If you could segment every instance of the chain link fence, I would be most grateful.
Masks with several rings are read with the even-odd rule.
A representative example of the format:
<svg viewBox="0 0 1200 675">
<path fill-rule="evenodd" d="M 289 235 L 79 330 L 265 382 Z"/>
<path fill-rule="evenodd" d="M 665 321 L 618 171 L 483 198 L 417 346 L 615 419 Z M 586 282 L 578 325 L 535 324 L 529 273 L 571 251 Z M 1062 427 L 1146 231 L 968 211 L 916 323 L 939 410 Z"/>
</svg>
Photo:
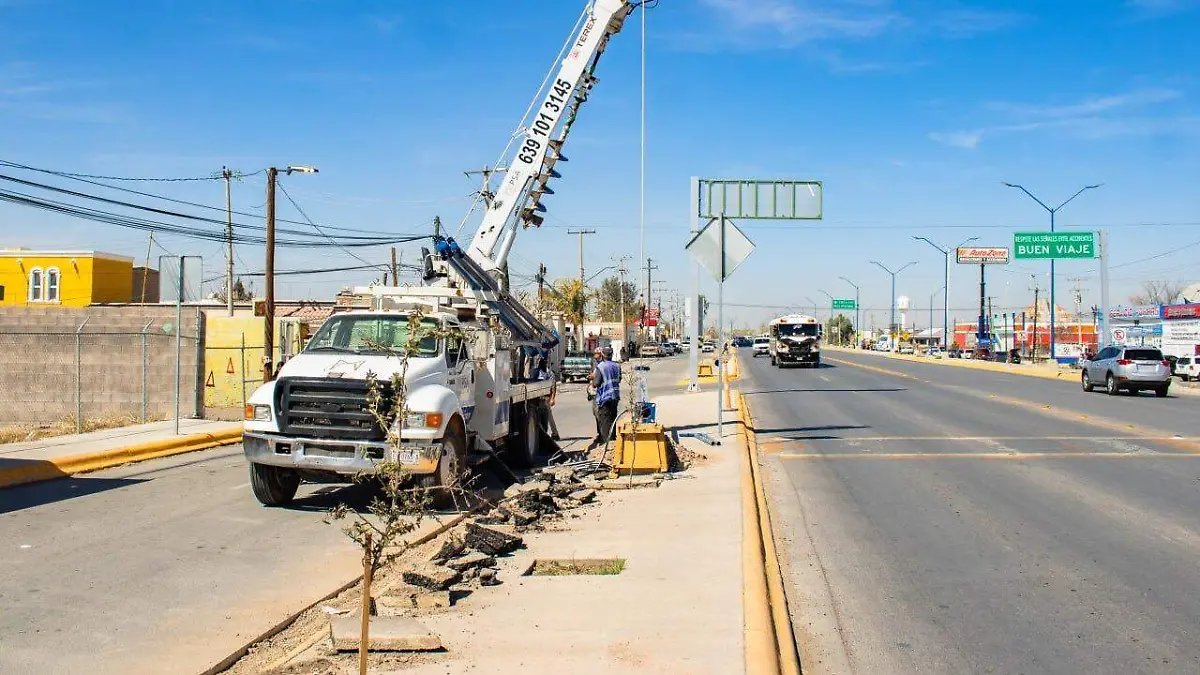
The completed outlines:
<svg viewBox="0 0 1200 675">
<path fill-rule="evenodd" d="M 90 330 L 86 319 L 72 330 L 59 326 L 27 330 L 10 326 L 0 329 L 0 425 L 48 426 L 70 420 L 78 433 L 115 418 L 141 422 L 172 418 L 178 413 L 181 417 L 199 417 L 203 413 L 202 382 L 202 340 L 198 338 L 199 316 L 185 316 L 181 332 L 173 317 L 148 319 L 138 330 L 107 327 L 101 330 Z"/>
</svg>

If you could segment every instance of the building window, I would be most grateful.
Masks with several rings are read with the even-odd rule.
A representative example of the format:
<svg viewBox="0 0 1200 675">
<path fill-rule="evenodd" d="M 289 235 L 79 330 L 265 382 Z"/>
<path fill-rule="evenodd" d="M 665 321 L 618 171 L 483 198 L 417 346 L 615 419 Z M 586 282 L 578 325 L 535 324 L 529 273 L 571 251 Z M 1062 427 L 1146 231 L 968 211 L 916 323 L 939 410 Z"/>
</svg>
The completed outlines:
<svg viewBox="0 0 1200 675">
<path fill-rule="evenodd" d="M 31 302 L 41 302 L 43 299 L 43 274 L 41 268 L 33 268 L 30 273 L 28 299 Z"/>
<path fill-rule="evenodd" d="M 46 270 L 46 277 L 45 300 L 48 302 L 59 302 L 60 298 L 60 273 L 58 268 L 51 268 Z"/>
</svg>

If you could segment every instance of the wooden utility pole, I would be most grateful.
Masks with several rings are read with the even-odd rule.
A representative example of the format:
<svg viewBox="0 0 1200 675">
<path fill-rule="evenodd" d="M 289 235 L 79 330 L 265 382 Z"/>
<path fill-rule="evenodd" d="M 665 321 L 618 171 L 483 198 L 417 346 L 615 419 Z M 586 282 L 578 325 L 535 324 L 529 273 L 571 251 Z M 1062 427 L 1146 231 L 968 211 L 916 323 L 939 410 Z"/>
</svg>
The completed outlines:
<svg viewBox="0 0 1200 675">
<path fill-rule="evenodd" d="M 390 248 L 391 268 L 391 277 L 393 286 L 398 286 L 398 271 L 397 252 L 394 246 Z"/>
<path fill-rule="evenodd" d="M 652 271 L 658 269 L 658 266 L 653 265 L 653 259 L 648 257 L 646 260 L 646 292 L 642 315 L 643 320 L 642 323 L 646 324 L 646 310 L 650 308 L 652 303 Z M 642 328 L 646 328 L 643 324 Z"/>
<path fill-rule="evenodd" d="M 440 217 L 435 215 L 433 220 L 434 236 L 440 236 L 441 232 L 441 224 Z"/>
<path fill-rule="evenodd" d="M 263 382 L 269 381 L 273 378 L 274 324 L 274 269 L 276 208 L 275 195 L 278 170 L 271 166 L 267 171 L 266 218 L 266 245 L 264 274 L 265 292 L 265 309 L 263 375 Z"/>
<path fill-rule="evenodd" d="M 148 274 L 150 267 L 150 257 L 154 240 L 154 234 L 152 230 L 149 234 L 145 267 L 142 277 L 142 281 L 140 295 L 140 302 L 144 304 L 146 301 L 146 289 Z"/>
<path fill-rule="evenodd" d="M 579 239 L 579 276 L 580 286 L 575 302 L 579 304 L 578 311 L 579 321 L 577 325 L 577 349 L 581 350 L 585 348 L 584 341 L 584 337 L 582 333 L 583 328 L 585 304 L 583 296 L 585 283 L 584 252 L 584 238 L 586 235 L 595 234 L 596 230 L 585 229 L 569 230 L 566 232 L 570 235 L 578 235 Z"/>
<path fill-rule="evenodd" d="M 225 190 L 227 213 L 226 242 L 227 246 L 226 257 L 226 275 L 227 313 L 230 317 L 234 316 L 234 254 L 231 191 L 231 179 L 233 174 L 227 167 L 223 167 L 222 174 L 225 181 Z"/>
</svg>

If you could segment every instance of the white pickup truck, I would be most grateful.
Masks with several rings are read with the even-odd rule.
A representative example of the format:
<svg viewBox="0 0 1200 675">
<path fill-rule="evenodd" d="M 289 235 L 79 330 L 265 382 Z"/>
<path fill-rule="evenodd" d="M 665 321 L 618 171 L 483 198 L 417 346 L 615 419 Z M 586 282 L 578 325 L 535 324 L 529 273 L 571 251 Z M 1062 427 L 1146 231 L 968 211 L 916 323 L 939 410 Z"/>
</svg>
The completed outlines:
<svg viewBox="0 0 1200 675">
<path fill-rule="evenodd" d="M 284 364 L 276 379 L 261 386 L 247 401 L 244 429 L 244 453 L 251 466 L 251 488 L 261 503 L 274 506 L 291 502 L 302 479 L 345 482 L 385 460 L 401 463 L 425 487 L 451 486 L 461 476 L 471 451 L 505 450 L 510 461 L 528 466 L 539 453 L 553 382 L 537 367 L 538 349 L 513 345 L 510 330 L 497 329 L 500 318 L 489 305 L 456 289 L 420 287 L 409 289 L 377 287 L 363 290 L 377 294 L 376 309 L 335 314 L 319 328 L 303 351 Z M 406 390 L 405 413 L 391 430 L 382 428 L 379 415 L 387 412 L 387 405 L 370 406 L 368 373 L 372 373 L 386 399 L 393 375 L 402 375 Z M 432 336 L 420 340 L 416 352 L 402 356 L 409 339 L 409 317 L 419 310 Z"/>
</svg>

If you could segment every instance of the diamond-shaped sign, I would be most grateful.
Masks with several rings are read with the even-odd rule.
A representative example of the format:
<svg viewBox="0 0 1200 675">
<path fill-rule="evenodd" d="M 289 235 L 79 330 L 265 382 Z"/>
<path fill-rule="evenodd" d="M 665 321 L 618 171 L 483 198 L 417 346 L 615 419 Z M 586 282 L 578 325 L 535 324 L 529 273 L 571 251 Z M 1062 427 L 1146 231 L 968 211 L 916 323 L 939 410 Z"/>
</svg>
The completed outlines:
<svg viewBox="0 0 1200 675">
<path fill-rule="evenodd" d="M 753 251 L 755 246 L 737 226 L 727 218 L 715 218 L 702 228 L 685 246 L 689 253 L 719 281 L 729 278 L 736 269 Z M 722 237 L 722 223 L 724 230 Z"/>
</svg>

